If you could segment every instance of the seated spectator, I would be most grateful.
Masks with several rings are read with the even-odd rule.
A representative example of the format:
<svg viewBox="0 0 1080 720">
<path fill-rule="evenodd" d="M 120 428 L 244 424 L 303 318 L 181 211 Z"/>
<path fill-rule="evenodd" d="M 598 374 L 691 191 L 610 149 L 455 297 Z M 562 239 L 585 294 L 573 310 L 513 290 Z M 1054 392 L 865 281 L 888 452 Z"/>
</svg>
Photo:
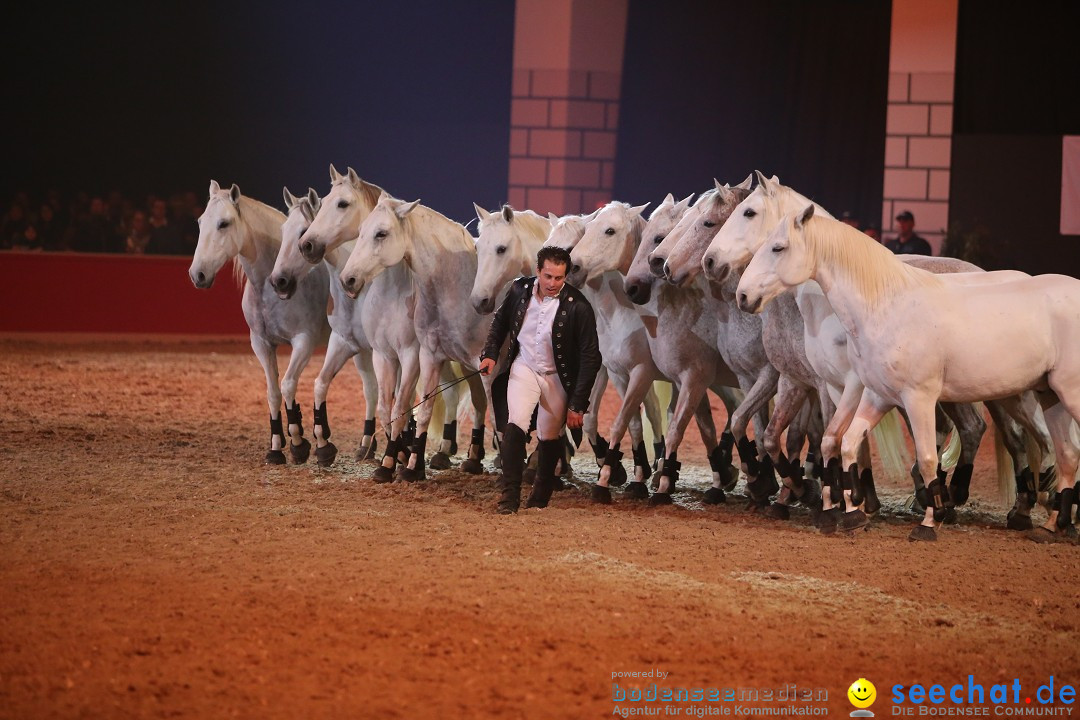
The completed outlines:
<svg viewBox="0 0 1080 720">
<path fill-rule="evenodd" d="M 0 225 L 0 249 L 9 249 L 14 247 L 22 238 L 29 223 L 24 206 L 21 202 L 15 201 L 9 208 Z"/>
<path fill-rule="evenodd" d="M 52 204 L 44 202 L 39 210 L 36 224 L 37 234 L 43 249 L 47 251 L 67 250 L 64 240 L 64 228 L 61 222 L 57 219 L 55 210 Z"/>
<path fill-rule="evenodd" d="M 141 254 L 145 253 L 152 237 L 150 225 L 146 214 L 142 211 L 135 211 L 132 216 L 129 232 L 127 234 L 125 248 L 127 253 L 134 254 Z"/>
<path fill-rule="evenodd" d="M 913 232 L 915 220 L 913 214 L 908 210 L 904 210 L 895 217 L 900 229 L 899 236 L 886 242 L 885 246 L 895 254 L 914 254 L 930 256 L 932 251 L 928 241 Z"/>
<path fill-rule="evenodd" d="M 151 237 L 145 252 L 152 254 L 183 255 L 187 254 L 180 231 L 170 223 L 166 201 L 162 199 L 155 199 L 151 208 L 151 214 L 149 220 Z"/>
</svg>

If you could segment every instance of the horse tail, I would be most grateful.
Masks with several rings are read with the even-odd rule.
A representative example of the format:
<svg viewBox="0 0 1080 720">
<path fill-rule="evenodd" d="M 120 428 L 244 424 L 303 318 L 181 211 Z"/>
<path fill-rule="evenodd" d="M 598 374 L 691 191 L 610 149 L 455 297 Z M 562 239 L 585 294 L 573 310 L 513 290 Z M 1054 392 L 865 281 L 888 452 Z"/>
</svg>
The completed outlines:
<svg viewBox="0 0 1080 720">
<path fill-rule="evenodd" d="M 912 462 L 912 457 L 904 437 L 898 411 L 894 409 L 885 415 L 872 431 L 875 443 L 886 477 L 895 482 L 900 483 L 906 482 Z"/>
<path fill-rule="evenodd" d="M 959 433 L 955 427 L 950 433 L 946 443 L 940 453 L 940 458 L 939 462 L 942 469 L 947 471 L 952 469 L 956 466 L 962 449 L 962 445 L 959 437 Z M 976 404 L 977 407 L 981 410 L 981 404 Z"/>
<path fill-rule="evenodd" d="M 994 434 L 994 447 L 997 466 L 998 487 L 999 497 L 1006 506 L 1011 507 L 1015 502 L 1016 498 L 1015 475 L 1015 464 L 1004 442 L 1002 430 L 995 423 Z"/>
</svg>

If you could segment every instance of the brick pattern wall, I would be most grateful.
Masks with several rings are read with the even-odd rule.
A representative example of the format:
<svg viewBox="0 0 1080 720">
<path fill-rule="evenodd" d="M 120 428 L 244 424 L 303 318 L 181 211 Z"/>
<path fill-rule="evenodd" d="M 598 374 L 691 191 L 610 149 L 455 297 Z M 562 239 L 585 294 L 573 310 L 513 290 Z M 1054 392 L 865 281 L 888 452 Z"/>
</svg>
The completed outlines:
<svg viewBox="0 0 1080 720">
<path fill-rule="evenodd" d="M 621 77 L 616 73 L 570 70 L 516 69 L 514 73 L 512 95 L 508 202 L 517 209 L 530 209 L 545 215 L 548 211 L 560 214 L 590 212 L 612 199 Z"/>
<path fill-rule="evenodd" d="M 915 232 L 928 240 L 938 255 L 948 223 L 949 179 L 951 163 L 951 152 L 954 73 L 891 73 L 889 81 L 882 223 L 884 238 L 894 237 L 897 231 L 895 216 L 902 210 L 910 210 L 915 216 Z"/>
</svg>

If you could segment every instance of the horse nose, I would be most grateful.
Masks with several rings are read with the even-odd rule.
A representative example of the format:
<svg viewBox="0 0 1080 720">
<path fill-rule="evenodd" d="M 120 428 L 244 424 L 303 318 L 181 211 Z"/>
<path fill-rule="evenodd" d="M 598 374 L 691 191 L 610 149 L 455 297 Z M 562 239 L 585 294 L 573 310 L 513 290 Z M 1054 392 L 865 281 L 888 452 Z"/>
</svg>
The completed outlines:
<svg viewBox="0 0 1080 720">
<path fill-rule="evenodd" d="M 574 274 L 580 273 L 582 267 L 578 264 L 573 264 L 571 271 Z"/>
<path fill-rule="evenodd" d="M 710 256 L 706 256 L 704 262 L 704 266 L 707 271 L 712 271 L 715 263 L 715 259 Z"/>
<path fill-rule="evenodd" d="M 747 296 L 745 292 L 740 292 L 738 295 L 738 304 L 739 308 L 745 312 L 747 311 L 748 300 Z"/>
<path fill-rule="evenodd" d="M 666 257 L 650 256 L 649 263 L 650 271 L 658 277 L 662 277 L 664 273 L 664 269 L 666 262 Z"/>
<path fill-rule="evenodd" d="M 287 285 L 287 281 L 285 277 L 281 275 L 271 276 L 271 283 L 274 288 L 280 291 L 286 289 Z"/>
</svg>

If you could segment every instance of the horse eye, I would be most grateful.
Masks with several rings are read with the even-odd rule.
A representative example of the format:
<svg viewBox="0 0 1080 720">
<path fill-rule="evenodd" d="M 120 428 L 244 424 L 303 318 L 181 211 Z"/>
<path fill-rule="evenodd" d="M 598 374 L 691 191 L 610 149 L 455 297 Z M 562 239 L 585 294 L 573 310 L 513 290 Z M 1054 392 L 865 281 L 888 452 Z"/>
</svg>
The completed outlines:
<svg viewBox="0 0 1080 720">
<path fill-rule="evenodd" d="M 228 220 L 223 220 L 219 222 L 218 226 L 217 226 L 219 230 L 223 230 L 227 228 L 230 224 Z"/>
<path fill-rule="evenodd" d="M 496 249 L 496 254 L 501 255 L 505 253 L 506 251 L 506 247 L 504 246 L 498 246 Z"/>
<path fill-rule="evenodd" d="M 615 230 L 612 228 L 608 228 L 605 232 L 606 235 L 611 236 L 615 234 Z"/>
<path fill-rule="evenodd" d="M 381 230 L 376 232 L 375 236 L 374 236 L 376 240 L 381 240 L 386 238 L 387 234 L 386 230 Z"/>
<path fill-rule="evenodd" d="M 775 245 L 772 249 L 773 254 L 774 253 L 778 253 L 782 252 L 786 249 L 784 246 L 780 245 Z"/>
<path fill-rule="evenodd" d="M 339 200 L 337 207 L 340 209 L 345 209 L 349 206 L 349 202 L 345 200 Z"/>
<path fill-rule="evenodd" d="M 744 211 L 744 217 L 748 218 L 752 218 L 756 216 L 757 214 L 755 210 L 749 208 Z"/>
<path fill-rule="evenodd" d="M 708 228 L 712 228 L 717 224 L 713 221 L 709 220 L 705 220 L 703 223 L 704 227 Z"/>
<path fill-rule="evenodd" d="M 657 235 L 655 238 L 654 243 L 657 245 L 661 244 L 664 239 L 665 235 Z"/>
</svg>

